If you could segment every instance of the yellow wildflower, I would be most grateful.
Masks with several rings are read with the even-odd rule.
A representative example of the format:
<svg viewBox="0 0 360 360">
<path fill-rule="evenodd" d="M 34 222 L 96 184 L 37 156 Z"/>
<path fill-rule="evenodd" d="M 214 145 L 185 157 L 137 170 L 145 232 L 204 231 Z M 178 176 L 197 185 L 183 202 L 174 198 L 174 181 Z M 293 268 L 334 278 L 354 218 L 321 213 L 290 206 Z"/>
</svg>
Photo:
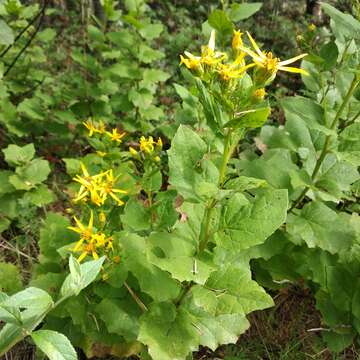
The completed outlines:
<svg viewBox="0 0 360 360">
<path fill-rule="evenodd" d="M 215 33 L 214 29 L 211 33 L 208 45 L 202 46 L 201 52 L 201 56 L 195 56 L 189 52 L 185 51 L 184 54 L 187 58 L 181 55 L 180 56 L 181 61 L 180 64 L 183 64 L 192 70 L 197 69 L 201 69 L 201 64 L 211 67 L 219 63 L 228 57 L 227 56 L 226 53 L 215 51 Z"/>
<path fill-rule="evenodd" d="M 73 200 L 76 202 L 86 199 L 89 195 L 92 202 L 99 206 L 101 205 L 101 200 L 98 194 L 97 190 L 96 181 L 103 176 L 103 174 L 99 174 L 91 177 L 85 165 L 82 162 L 80 165 L 84 176 L 77 175 L 72 179 L 77 182 L 81 185 L 78 193 L 76 198 Z"/>
<path fill-rule="evenodd" d="M 317 28 L 315 24 L 312 23 L 308 25 L 308 30 L 312 32 L 314 32 Z"/>
<path fill-rule="evenodd" d="M 141 136 L 140 141 L 140 150 L 148 154 L 152 154 L 154 151 L 154 141 L 152 136 L 148 136 L 150 137 L 147 139 L 143 136 Z"/>
<path fill-rule="evenodd" d="M 254 97 L 261 100 L 264 99 L 264 98 L 266 94 L 266 92 L 264 88 L 260 88 L 256 90 L 255 89 L 254 96 Z"/>
<path fill-rule="evenodd" d="M 83 122 L 83 125 L 87 128 L 89 132 L 88 136 L 91 137 L 97 129 L 95 125 L 94 124 L 91 119 L 86 120 L 88 121 Z"/>
<path fill-rule="evenodd" d="M 184 64 L 188 69 L 193 70 L 200 68 L 201 63 L 199 58 L 193 57 L 192 54 L 188 53 L 190 55 L 188 59 L 186 58 L 182 55 L 180 55 L 180 65 Z"/>
<path fill-rule="evenodd" d="M 104 212 L 102 212 L 104 211 L 100 212 L 99 216 L 99 220 L 103 225 L 106 221 L 106 216 Z"/>
<path fill-rule="evenodd" d="M 107 153 L 105 152 L 100 151 L 96 151 L 96 154 L 100 156 L 101 157 L 103 157 L 107 155 Z"/>
<path fill-rule="evenodd" d="M 138 153 L 134 148 L 130 147 L 129 147 L 129 150 L 130 154 L 134 156 L 135 157 L 139 156 L 138 155 Z"/>
<path fill-rule="evenodd" d="M 112 238 L 107 236 L 102 232 L 94 232 L 93 221 L 94 223 L 94 218 L 93 211 L 91 211 L 90 216 L 89 222 L 87 226 L 83 225 L 74 215 L 74 219 L 77 226 L 75 227 L 71 226 L 67 228 L 81 235 L 80 238 L 72 250 L 74 252 L 81 252 L 80 256 L 77 258 L 80 263 L 86 256 L 91 254 L 94 259 L 99 259 L 98 249 L 103 249 L 106 251 L 113 248 L 112 242 Z"/>
<path fill-rule="evenodd" d="M 219 64 L 219 69 L 217 70 L 220 76 L 223 80 L 228 81 L 232 79 L 234 79 L 242 77 L 244 73 L 247 69 L 252 67 L 256 65 L 253 63 L 245 66 L 239 67 L 237 67 L 236 63 L 234 64 Z"/>
<path fill-rule="evenodd" d="M 256 52 L 244 47 L 240 48 L 252 58 L 254 62 L 259 68 L 264 70 L 267 76 L 267 80 L 272 78 L 280 70 L 295 73 L 300 73 L 305 75 L 309 75 L 305 70 L 293 67 L 286 66 L 308 55 L 305 53 L 284 61 L 280 61 L 280 59 L 273 56 L 272 52 L 265 52 L 261 51 L 252 36 L 247 32 L 247 35 L 255 51 Z"/>
<path fill-rule="evenodd" d="M 85 122 L 83 122 L 83 125 L 87 128 L 89 132 L 88 136 L 90 137 L 95 133 L 101 133 L 99 134 L 105 133 L 106 129 L 105 130 L 105 125 L 103 121 L 101 121 L 97 124 L 95 124 L 90 118 Z"/>
<path fill-rule="evenodd" d="M 121 133 L 119 133 L 117 128 L 113 128 L 112 131 L 113 132 L 106 132 L 106 133 L 110 138 L 113 141 L 117 141 L 115 142 L 121 143 L 122 140 L 121 140 L 126 134 L 125 132 Z"/>
<path fill-rule="evenodd" d="M 121 199 L 120 200 L 116 194 L 120 193 L 121 194 L 127 194 L 127 191 L 119 189 L 114 188 L 114 184 L 115 184 L 117 180 L 117 176 L 115 179 L 113 175 L 113 170 L 110 170 L 105 173 L 105 180 L 101 181 L 98 186 L 100 196 L 102 205 L 106 200 L 108 195 L 114 199 L 117 203 L 119 207 L 125 203 Z"/>
<path fill-rule="evenodd" d="M 82 224 L 76 216 L 74 216 L 74 219 L 77 226 L 76 227 L 72 226 L 69 226 L 68 229 L 72 230 L 80 235 L 80 239 L 75 246 L 73 250 L 74 252 L 78 251 L 81 247 L 84 241 L 90 241 L 93 235 L 93 224 L 94 216 L 93 218 L 93 213 L 91 210 L 88 226 L 86 227 Z"/>
<path fill-rule="evenodd" d="M 233 50 L 237 51 L 240 50 L 243 45 L 242 36 L 244 34 L 239 31 L 236 31 L 234 30 L 232 41 L 232 46 Z"/>
<path fill-rule="evenodd" d="M 161 138 L 158 138 L 156 145 L 156 146 L 158 150 L 162 150 L 163 146 L 163 143 Z"/>
</svg>

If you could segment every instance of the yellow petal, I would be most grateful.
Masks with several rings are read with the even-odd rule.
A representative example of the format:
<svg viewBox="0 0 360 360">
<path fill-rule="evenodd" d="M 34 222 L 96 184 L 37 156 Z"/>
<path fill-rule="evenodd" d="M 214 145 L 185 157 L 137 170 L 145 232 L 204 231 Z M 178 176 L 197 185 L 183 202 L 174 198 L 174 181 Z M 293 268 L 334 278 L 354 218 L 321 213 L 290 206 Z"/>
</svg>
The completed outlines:
<svg viewBox="0 0 360 360">
<path fill-rule="evenodd" d="M 78 257 L 77 261 L 78 259 L 78 262 L 80 262 L 87 256 L 87 252 L 85 251 Z"/>
<path fill-rule="evenodd" d="M 85 166 L 81 161 L 80 164 L 83 174 L 87 177 L 88 177 L 90 176 L 88 172 L 86 167 Z"/>
<path fill-rule="evenodd" d="M 84 238 L 80 238 L 80 240 L 78 241 L 73 249 L 74 253 L 75 252 L 79 251 L 85 239 Z"/>
<path fill-rule="evenodd" d="M 279 64 L 279 66 L 282 66 L 290 64 L 297 61 L 298 60 L 303 58 L 309 54 L 305 53 L 297 56 L 284 61 L 281 61 Z"/>
<path fill-rule="evenodd" d="M 266 57 L 265 56 L 262 52 L 253 38 L 250 34 L 251 33 L 247 32 L 246 33 L 253 47 L 258 55 L 262 58 Z"/>
<path fill-rule="evenodd" d="M 208 48 L 214 51 L 215 49 L 215 30 L 212 30 L 211 33 L 208 45 Z"/>
<path fill-rule="evenodd" d="M 244 52 L 250 56 L 255 60 L 253 61 L 256 61 L 260 63 L 263 63 L 264 61 L 265 60 L 261 57 L 260 57 L 251 50 L 247 48 L 243 47 L 239 48 Z"/>
<path fill-rule="evenodd" d="M 93 223 L 94 217 L 93 212 L 91 209 L 90 216 L 90 217 L 88 225 L 88 229 L 90 229 L 90 231 L 93 227 Z"/>
<path fill-rule="evenodd" d="M 280 70 L 293 73 L 298 73 L 308 76 L 309 74 L 308 72 L 304 70 L 299 68 L 289 67 L 282 66 L 278 68 Z"/>
<path fill-rule="evenodd" d="M 80 229 L 75 227 L 70 226 L 66 228 L 70 230 L 71 230 L 79 234 L 83 233 L 82 232 Z"/>
<path fill-rule="evenodd" d="M 111 192 L 111 193 L 108 194 L 111 196 L 116 202 L 117 200 L 118 206 L 120 206 L 124 204 L 124 202 L 118 198 L 115 194 Z"/>
<path fill-rule="evenodd" d="M 79 229 L 81 229 L 83 232 L 85 229 L 85 227 L 84 226 L 75 215 L 74 218 L 74 219 Z"/>
</svg>

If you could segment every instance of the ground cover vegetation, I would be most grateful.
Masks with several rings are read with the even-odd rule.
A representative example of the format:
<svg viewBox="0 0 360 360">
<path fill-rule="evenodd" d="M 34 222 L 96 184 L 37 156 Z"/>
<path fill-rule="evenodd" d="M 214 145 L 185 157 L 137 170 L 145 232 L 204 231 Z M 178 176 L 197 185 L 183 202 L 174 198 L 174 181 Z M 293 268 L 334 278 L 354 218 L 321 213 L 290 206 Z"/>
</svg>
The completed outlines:
<svg viewBox="0 0 360 360">
<path fill-rule="evenodd" d="M 210 359 L 356 359 L 360 329 L 360 175 L 360 4 L 355 1 L 287 2 L 111 0 L 53 1 L 4 0 L 0 4 L 0 125 L 1 136 L 0 213 L 0 354 L 3 358 L 67 360 L 98 358 L 115 359 L 123 358 L 165 360 Z"/>
</svg>

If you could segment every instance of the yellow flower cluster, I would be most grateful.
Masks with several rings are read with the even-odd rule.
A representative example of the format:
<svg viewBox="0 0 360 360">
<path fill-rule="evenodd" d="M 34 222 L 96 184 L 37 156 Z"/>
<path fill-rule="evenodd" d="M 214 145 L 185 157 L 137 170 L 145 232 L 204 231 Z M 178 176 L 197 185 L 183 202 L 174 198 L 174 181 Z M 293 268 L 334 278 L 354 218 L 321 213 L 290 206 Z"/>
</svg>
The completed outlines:
<svg viewBox="0 0 360 360">
<path fill-rule="evenodd" d="M 77 175 L 72 179 L 77 182 L 81 185 L 78 193 L 74 201 L 77 202 L 81 200 L 83 201 L 87 201 L 90 199 L 91 202 L 98 206 L 100 206 L 104 204 L 108 197 L 108 196 L 115 200 L 118 206 L 125 204 L 118 196 L 117 194 L 125 194 L 128 192 L 114 187 L 117 181 L 118 177 L 114 177 L 112 169 L 91 176 L 83 163 L 81 163 L 82 175 L 83 176 Z"/>
<path fill-rule="evenodd" d="M 74 215 L 74 220 L 77 226 L 69 226 L 68 229 L 72 230 L 80 235 L 80 238 L 76 244 L 72 251 L 76 252 L 80 252 L 80 256 L 77 258 L 80 263 L 86 256 L 91 255 L 94 259 L 98 259 L 99 257 L 98 253 L 101 251 L 106 253 L 110 250 L 114 250 L 113 249 L 112 237 L 105 236 L 105 233 L 96 230 L 93 225 L 94 219 L 93 211 L 91 211 L 89 221 L 87 226 L 83 225 L 78 218 Z"/>
<path fill-rule="evenodd" d="M 99 123 L 95 123 L 90 119 L 86 120 L 88 121 L 83 122 L 83 124 L 89 132 L 87 136 L 91 137 L 95 134 L 100 134 L 108 136 L 110 140 L 115 142 L 120 143 L 122 142 L 122 138 L 127 134 L 124 132 L 119 132 L 117 128 L 113 128 L 111 132 L 107 131 L 106 130 L 105 124 L 101 121 Z"/>
<path fill-rule="evenodd" d="M 151 135 L 147 139 L 145 136 L 141 136 L 139 143 L 139 148 L 141 153 L 146 157 L 153 157 L 156 161 L 160 161 L 160 159 L 158 155 L 161 150 L 162 150 L 163 144 L 161 138 L 159 138 L 156 142 Z M 139 158 L 140 156 L 139 152 L 132 147 L 129 147 L 129 151 L 134 157 Z"/>
<path fill-rule="evenodd" d="M 232 42 L 232 48 L 236 58 L 230 63 L 223 62 L 229 57 L 225 53 L 215 51 L 215 32 L 212 31 L 208 45 L 202 47 L 201 56 L 195 56 L 188 52 L 183 52 L 186 57 L 180 55 L 181 60 L 180 65 L 183 64 L 188 68 L 201 74 L 208 70 L 213 71 L 219 75 L 222 80 L 228 81 L 242 77 L 249 68 L 256 67 L 256 71 L 264 72 L 261 77 L 262 83 L 256 85 L 265 85 L 267 81 L 272 80 L 279 70 L 289 72 L 307 74 L 306 70 L 286 66 L 304 57 L 308 54 L 303 54 L 281 62 L 279 58 L 273 56 L 272 52 L 261 51 L 259 47 L 251 35 L 247 32 L 247 36 L 253 48 L 253 50 L 243 45 L 242 34 L 240 31 L 234 31 Z M 248 55 L 251 59 L 252 63 L 246 64 L 245 59 Z"/>
</svg>

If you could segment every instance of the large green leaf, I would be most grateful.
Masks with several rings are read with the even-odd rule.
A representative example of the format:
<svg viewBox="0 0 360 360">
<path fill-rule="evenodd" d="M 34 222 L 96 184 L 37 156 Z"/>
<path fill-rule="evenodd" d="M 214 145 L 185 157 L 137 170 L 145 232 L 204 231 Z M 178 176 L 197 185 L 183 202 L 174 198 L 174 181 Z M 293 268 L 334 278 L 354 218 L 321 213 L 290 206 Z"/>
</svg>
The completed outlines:
<svg viewBox="0 0 360 360">
<path fill-rule="evenodd" d="M 33 144 L 29 144 L 22 147 L 12 144 L 11 143 L 8 147 L 2 150 L 5 156 L 5 160 L 8 164 L 12 166 L 16 166 L 21 165 L 28 162 L 34 157 L 35 153 L 35 149 Z"/>
<path fill-rule="evenodd" d="M 287 190 L 273 190 L 267 189 L 258 193 L 253 201 L 250 201 L 241 194 L 234 194 L 230 200 L 223 206 L 219 229 L 216 239 L 217 245 L 233 251 L 239 251 L 262 243 L 285 222 L 288 203 Z"/>
<path fill-rule="evenodd" d="M 77 261 L 71 257 L 69 262 L 70 264 L 70 269 L 71 273 L 67 277 L 64 282 L 61 288 L 61 297 L 69 297 L 74 295 L 78 295 L 82 290 L 95 280 L 101 269 L 103 263 L 105 259 L 104 256 L 98 259 L 86 262 L 78 266 Z M 77 265 L 71 265 L 75 263 Z"/>
<path fill-rule="evenodd" d="M 338 10 L 330 4 L 322 2 L 321 5 L 326 14 L 329 15 L 334 22 L 336 27 L 340 33 L 344 36 L 348 38 L 360 38 L 360 22 L 353 17 L 349 14 L 346 14 Z"/>
<path fill-rule="evenodd" d="M 262 2 L 255 2 L 253 3 L 234 3 L 232 4 L 230 9 L 229 14 L 230 19 L 234 22 L 237 22 L 241 20 L 244 20 L 250 17 L 258 11 L 259 11 L 262 6 Z"/>
<path fill-rule="evenodd" d="M 48 356 L 50 360 L 77 360 L 77 355 L 75 350 L 66 336 L 57 332 L 50 330 L 39 330 L 32 333 L 31 336 L 35 344 Z"/>
<path fill-rule="evenodd" d="M 148 258 L 148 248 L 146 239 L 134 234 L 120 233 L 117 236 L 123 249 L 123 259 L 126 269 L 136 277 L 139 283 L 141 290 L 149 295 L 154 299 L 158 301 L 163 301 L 176 298 L 179 294 L 180 290 L 180 286 L 178 282 L 172 279 L 169 274 L 151 263 Z"/>
<path fill-rule="evenodd" d="M 188 127 L 180 125 L 173 139 L 171 148 L 168 152 L 170 173 L 169 181 L 175 188 L 186 200 L 196 202 L 201 201 L 202 197 L 197 192 L 201 184 L 205 182 L 209 182 L 213 184 L 217 184 L 218 176 L 218 171 L 215 165 L 203 158 L 208 151 L 205 142 L 193 131 Z M 206 171 L 208 173 L 203 176 L 202 173 Z"/>
<path fill-rule="evenodd" d="M 287 229 L 297 243 L 301 238 L 307 245 L 310 248 L 318 247 L 333 254 L 348 250 L 354 241 L 355 234 L 354 230 L 349 224 L 350 216 L 344 213 L 338 213 L 328 207 L 324 203 L 314 201 L 304 206 L 299 215 L 289 215 L 287 223 Z"/>
<path fill-rule="evenodd" d="M 191 317 L 183 308 L 177 309 L 174 303 L 162 302 L 160 303 L 154 303 L 150 306 L 149 311 L 142 316 L 140 320 L 140 330 L 138 340 L 148 346 L 148 350 L 153 360 L 184 360 L 190 352 L 197 350 L 199 343 L 199 331 L 193 326 Z"/>
<path fill-rule="evenodd" d="M 14 41 L 14 35 L 12 30 L 7 24 L 4 20 L 0 20 L 0 44 L 3 45 L 11 45 Z"/>
</svg>

